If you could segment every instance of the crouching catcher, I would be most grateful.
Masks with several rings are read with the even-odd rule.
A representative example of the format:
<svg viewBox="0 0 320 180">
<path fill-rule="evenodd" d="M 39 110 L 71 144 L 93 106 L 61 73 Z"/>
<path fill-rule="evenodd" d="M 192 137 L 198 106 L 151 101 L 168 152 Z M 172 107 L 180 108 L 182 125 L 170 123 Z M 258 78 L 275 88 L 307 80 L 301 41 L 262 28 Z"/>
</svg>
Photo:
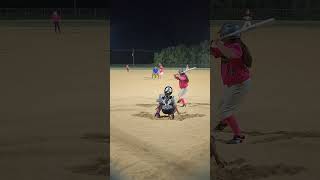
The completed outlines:
<svg viewBox="0 0 320 180">
<path fill-rule="evenodd" d="M 173 91 L 172 87 L 168 86 L 166 86 L 164 90 L 164 94 L 160 94 L 158 99 L 157 100 L 158 104 L 159 103 L 156 109 L 155 117 L 158 118 L 160 118 L 160 112 L 161 112 L 169 116 L 170 119 L 174 119 L 174 115 L 176 111 L 179 115 L 179 112 L 177 108 L 177 104 L 176 104 L 174 96 L 171 96 L 171 95 Z"/>
</svg>

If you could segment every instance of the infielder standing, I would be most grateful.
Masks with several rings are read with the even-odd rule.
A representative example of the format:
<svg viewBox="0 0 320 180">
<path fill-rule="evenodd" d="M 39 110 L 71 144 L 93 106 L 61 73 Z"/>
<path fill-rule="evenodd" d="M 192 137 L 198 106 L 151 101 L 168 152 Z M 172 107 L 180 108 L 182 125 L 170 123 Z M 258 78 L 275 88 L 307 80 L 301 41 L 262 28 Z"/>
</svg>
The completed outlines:
<svg viewBox="0 0 320 180">
<path fill-rule="evenodd" d="M 244 23 L 242 28 L 247 28 L 245 27 L 251 26 L 252 16 L 252 15 L 249 9 L 246 9 L 246 11 L 244 17 L 243 16 Z"/>
<path fill-rule="evenodd" d="M 159 64 L 159 78 L 163 78 L 162 77 L 164 74 L 164 68 L 162 64 L 160 62 Z"/>
<path fill-rule="evenodd" d="M 250 77 L 249 66 L 251 68 L 252 58 L 248 49 L 246 45 L 242 41 L 240 37 L 240 33 L 235 35 L 221 40 L 218 37 L 216 40 L 212 41 L 210 50 L 212 55 L 216 58 L 221 58 L 221 73 L 223 84 L 223 101 L 221 109 L 221 113 L 222 119 L 214 130 L 222 131 L 227 125 L 231 128 L 234 135 L 232 139 L 226 143 L 230 144 L 237 144 L 242 142 L 245 137 L 241 134 L 241 130 L 237 120 L 234 114 L 238 108 L 241 101 L 244 96 L 248 92 L 250 85 Z M 241 29 L 239 25 L 229 23 L 231 24 L 224 24 L 219 32 L 220 38 L 226 35 L 234 32 Z"/>
<path fill-rule="evenodd" d="M 55 30 L 56 34 L 58 30 L 59 33 L 61 33 L 60 26 L 61 18 L 62 17 L 58 15 L 57 11 L 54 11 L 51 17 L 51 19 L 54 25 Z"/>
<path fill-rule="evenodd" d="M 158 67 L 155 66 L 152 70 L 152 79 L 156 79 L 158 77 L 159 80 L 159 71 Z"/>
</svg>

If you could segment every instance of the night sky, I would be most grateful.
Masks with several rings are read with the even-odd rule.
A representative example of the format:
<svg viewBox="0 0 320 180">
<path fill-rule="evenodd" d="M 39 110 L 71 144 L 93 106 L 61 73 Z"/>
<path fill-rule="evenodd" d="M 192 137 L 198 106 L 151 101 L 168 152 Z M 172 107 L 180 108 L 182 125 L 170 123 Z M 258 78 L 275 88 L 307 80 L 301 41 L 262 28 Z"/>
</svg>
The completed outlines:
<svg viewBox="0 0 320 180">
<path fill-rule="evenodd" d="M 209 38 L 209 21 L 208 23 L 209 13 L 208 4 L 203 1 L 191 0 L 193 1 L 172 1 L 166 0 L 158 1 L 142 0 L 133 2 L 128 0 L 113 0 L 111 4 L 112 9 L 111 16 L 111 48 L 128 48 L 157 49 L 166 47 L 172 45 L 176 45 L 181 43 L 188 44 L 193 44 Z"/>
<path fill-rule="evenodd" d="M 152 50 L 156 50 L 170 46 L 181 44 L 191 45 L 200 43 L 201 41 L 209 39 L 209 9 L 208 2 L 195 0 L 189 1 L 172 1 L 166 0 L 158 1 L 142 0 L 138 1 L 120 0 L 112 0 L 111 5 L 111 42 L 110 40 L 111 49 L 129 49 L 134 48 Z M 123 63 L 127 61 L 122 59 L 125 57 L 117 58 L 115 55 L 111 57 L 111 63 Z M 128 60 L 131 60 L 131 54 L 127 53 Z M 143 60 L 142 59 L 140 63 L 149 63 Z M 116 53 L 119 55 L 125 53 Z"/>
</svg>

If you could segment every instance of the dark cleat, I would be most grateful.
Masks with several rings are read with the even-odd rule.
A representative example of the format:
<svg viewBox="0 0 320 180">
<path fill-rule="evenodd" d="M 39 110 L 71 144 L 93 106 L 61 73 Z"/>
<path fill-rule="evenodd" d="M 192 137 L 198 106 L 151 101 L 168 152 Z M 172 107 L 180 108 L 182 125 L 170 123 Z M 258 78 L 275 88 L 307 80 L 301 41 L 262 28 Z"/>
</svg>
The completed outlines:
<svg viewBox="0 0 320 180">
<path fill-rule="evenodd" d="M 155 113 L 155 117 L 158 118 L 160 118 L 160 113 Z"/>
<path fill-rule="evenodd" d="M 215 128 L 216 131 L 223 131 L 227 126 L 227 124 L 222 122 L 221 120 L 219 123 Z"/>
<path fill-rule="evenodd" d="M 227 144 L 238 144 L 242 143 L 244 138 L 246 137 L 243 136 L 234 136 L 233 139 L 232 139 L 228 141 L 227 140 Z"/>
</svg>

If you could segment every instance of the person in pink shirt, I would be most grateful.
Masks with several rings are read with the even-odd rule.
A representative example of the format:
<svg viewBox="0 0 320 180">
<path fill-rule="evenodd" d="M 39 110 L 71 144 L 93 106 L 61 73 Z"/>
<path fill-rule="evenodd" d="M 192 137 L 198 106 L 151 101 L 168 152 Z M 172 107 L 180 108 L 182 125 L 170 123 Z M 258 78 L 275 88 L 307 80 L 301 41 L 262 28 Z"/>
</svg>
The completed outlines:
<svg viewBox="0 0 320 180">
<path fill-rule="evenodd" d="M 180 69 L 177 74 L 174 75 L 175 79 L 179 80 L 179 86 L 181 90 L 180 91 L 178 95 L 179 98 L 178 103 L 182 103 L 182 106 L 180 107 L 185 107 L 187 103 L 186 96 L 185 98 L 188 88 L 187 90 L 189 82 L 188 76 L 184 73 L 185 72 L 181 69 Z"/>
<path fill-rule="evenodd" d="M 246 136 L 242 135 L 240 127 L 236 118 L 234 114 L 238 109 L 241 102 L 244 96 L 248 93 L 250 85 L 250 73 L 249 69 L 251 66 L 252 58 L 248 49 L 246 45 L 242 42 L 241 37 L 239 33 L 227 38 L 219 39 L 226 35 L 240 30 L 240 26 L 235 24 L 228 23 L 224 24 L 219 32 L 220 37 L 215 40 L 211 42 L 210 53 L 216 58 L 221 58 L 221 75 L 223 83 L 223 100 L 221 108 L 221 120 L 214 130 L 221 131 L 228 126 L 232 129 L 233 135 L 233 139 L 232 139 L 226 143 L 231 144 L 236 144 L 241 143 Z"/>
<path fill-rule="evenodd" d="M 252 15 L 249 9 L 246 9 L 244 17 L 243 16 L 244 23 L 242 27 L 243 28 L 247 28 L 245 27 L 251 26 L 252 16 Z"/>
<path fill-rule="evenodd" d="M 60 28 L 61 16 L 58 15 L 57 11 L 54 11 L 51 17 L 51 19 L 53 23 L 55 28 L 55 32 L 57 33 L 57 30 L 60 34 L 61 32 Z"/>
<path fill-rule="evenodd" d="M 163 78 L 162 77 L 164 73 L 164 68 L 162 64 L 160 62 L 159 64 L 159 78 Z"/>
</svg>

